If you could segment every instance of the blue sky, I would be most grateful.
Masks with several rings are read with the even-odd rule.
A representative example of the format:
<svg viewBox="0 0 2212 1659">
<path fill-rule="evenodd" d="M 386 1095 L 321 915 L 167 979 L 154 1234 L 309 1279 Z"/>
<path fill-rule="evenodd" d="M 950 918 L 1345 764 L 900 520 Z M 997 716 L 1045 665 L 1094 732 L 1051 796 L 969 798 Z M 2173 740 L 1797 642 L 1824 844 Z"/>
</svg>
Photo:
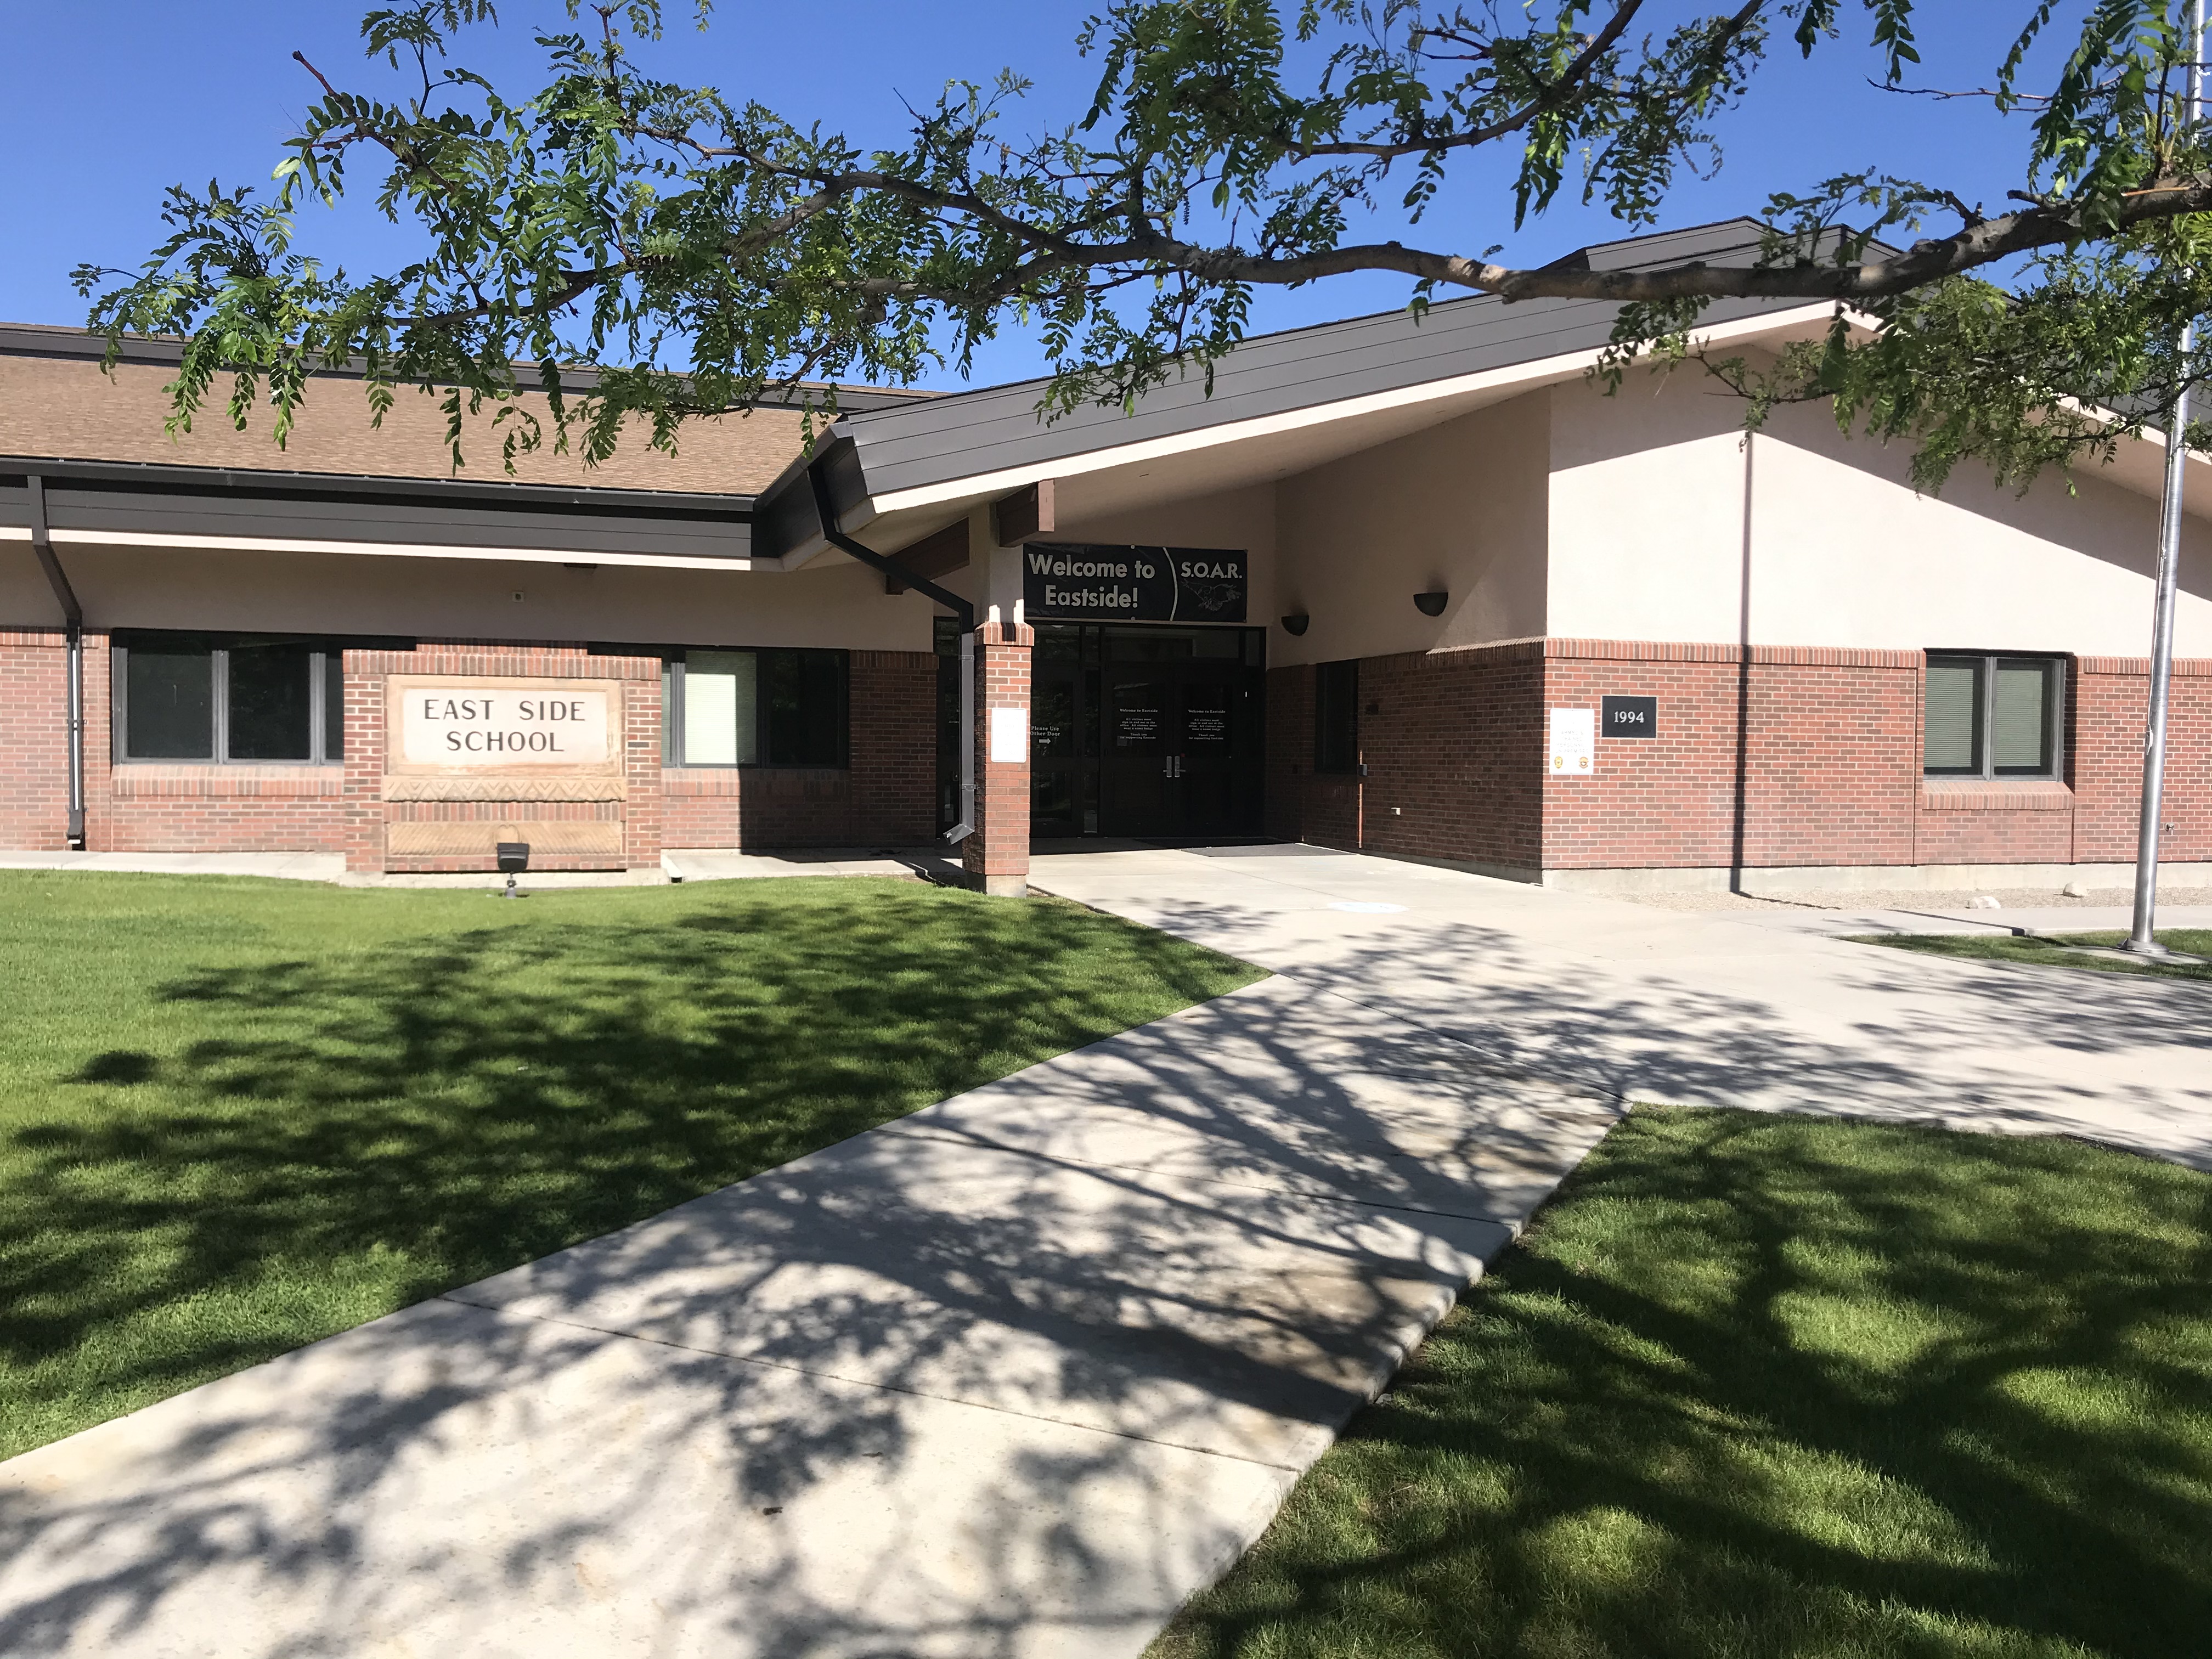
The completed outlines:
<svg viewBox="0 0 2212 1659">
<path fill-rule="evenodd" d="M 341 84 L 374 88 L 356 39 L 362 0 L 72 0 L 65 6 L 11 5 L 9 96 L 0 102 L 0 320 L 80 324 L 85 313 L 67 277 L 78 261 L 134 265 L 159 239 L 158 202 L 167 185 L 265 181 L 313 88 L 290 53 L 300 49 Z M 989 0 L 850 0 L 835 8 L 722 0 L 706 34 L 678 27 L 657 50 L 669 73 L 870 139 L 895 140 L 902 123 L 902 98 L 922 103 L 946 80 L 1013 68 L 1036 81 L 1027 125 L 1063 125 L 1085 107 L 1094 74 L 1073 42 L 1089 6 Z M 1855 6 L 1843 37 L 1804 64 L 1786 47 L 1722 128 L 1727 159 L 1716 179 L 1689 183 L 1673 198 L 1667 223 L 1692 224 L 1759 209 L 1771 191 L 1871 165 L 1948 185 L 1994 210 L 2019 179 L 2027 124 L 1994 118 L 1984 101 L 1902 98 L 1867 85 L 1878 66 Z M 1516 235 L 1496 173 L 1466 175 L 1408 240 L 1470 253 L 1504 241 L 1507 260 L 1532 264 L 1625 233 L 1604 212 L 1567 203 Z M 1986 86 L 2024 11 L 2026 0 L 1925 0 L 1923 85 Z M 1262 296 L 1252 323 L 1255 332 L 1402 306 L 1409 290 L 1403 278 L 1358 276 Z M 471 40 L 460 58 L 513 89 L 537 85 L 531 27 L 562 15 L 549 0 L 507 0 L 498 32 Z M 333 262 L 363 270 L 399 250 L 393 233 L 359 205 L 302 216 L 301 245 Z M 980 355 L 975 378 L 987 383 L 1038 373 L 1042 358 L 1028 338 L 1004 337 Z M 1402 234 L 1387 214 L 1362 234 Z M 1705 5 L 1662 4 L 1662 15 L 1711 9 Z M 958 386 L 949 373 L 927 384 Z"/>
</svg>

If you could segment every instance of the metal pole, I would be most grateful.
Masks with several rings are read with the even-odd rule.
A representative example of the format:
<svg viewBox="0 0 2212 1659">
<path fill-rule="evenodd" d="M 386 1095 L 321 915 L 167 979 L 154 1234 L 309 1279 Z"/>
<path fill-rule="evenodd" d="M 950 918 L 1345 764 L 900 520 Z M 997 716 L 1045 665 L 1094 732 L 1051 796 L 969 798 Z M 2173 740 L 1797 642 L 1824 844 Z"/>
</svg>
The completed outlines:
<svg viewBox="0 0 2212 1659">
<path fill-rule="evenodd" d="M 82 606 L 52 544 L 43 477 L 31 474 L 26 480 L 33 548 L 64 612 L 65 629 L 65 732 L 68 789 L 65 838 L 71 851 L 86 849 L 86 812 L 84 769 L 83 635 Z"/>
<path fill-rule="evenodd" d="M 2185 377 L 2174 398 L 2168 419 L 2144 750 L 2144 762 L 2131 931 L 2124 948 L 2148 957 L 2166 954 L 2154 935 L 2162 811 L 2166 745 L 2185 481 L 2185 438 L 2191 399 Z M 2202 120 L 2204 0 L 2193 0 L 2189 10 L 2185 114 L 2192 129 Z M 2178 345 L 2185 376 L 2194 339 L 2193 320 L 2184 325 Z"/>
</svg>

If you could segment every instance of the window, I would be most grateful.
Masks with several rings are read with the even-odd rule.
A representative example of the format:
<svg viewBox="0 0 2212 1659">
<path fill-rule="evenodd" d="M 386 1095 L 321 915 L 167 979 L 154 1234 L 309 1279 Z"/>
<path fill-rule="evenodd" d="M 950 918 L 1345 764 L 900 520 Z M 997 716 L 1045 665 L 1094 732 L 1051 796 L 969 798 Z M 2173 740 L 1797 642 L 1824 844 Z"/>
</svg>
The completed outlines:
<svg viewBox="0 0 2212 1659">
<path fill-rule="evenodd" d="M 1931 777 L 2056 777 L 2061 770 L 2064 668 L 2063 658 L 1930 653 L 1928 658 L 1923 770 Z"/>
<path fill-rule="evenodd" d="M 1314 770 L 1317 773 L 1350 774 L 1357 769 L 1358 699 L 1358 664 L 1356 659 L 1320 664 L 1316 670 L 1315 748 Z"/>
<path fill-rule="evenodd" d="M 830 650 L 684 650 L 664 656 L 665 759 L 672 766 L 790 766 L 842 767 L 847 763 L 848 660 L 845 652 Z"/>
<path fill-rule="evenodd" d="M 193 761 L 220 763 L 337 762 L 343 757 L 343 706 L 341 649 L 331 641 L 286 636 L 135 633 L 117 635 L 113 651 L 115 753 L 123 761 Z"/>
</svg>

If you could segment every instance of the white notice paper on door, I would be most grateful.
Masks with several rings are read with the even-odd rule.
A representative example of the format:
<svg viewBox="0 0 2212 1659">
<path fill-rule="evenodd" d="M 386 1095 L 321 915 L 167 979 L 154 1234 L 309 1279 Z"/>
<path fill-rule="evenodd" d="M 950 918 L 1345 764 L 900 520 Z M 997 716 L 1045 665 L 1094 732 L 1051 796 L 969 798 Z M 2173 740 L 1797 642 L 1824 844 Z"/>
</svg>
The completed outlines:
<svg viewBox="0 0 2212 1659">
<path fill-rule="evenodd" d="M 989 709 L 989 760 L 994 763 L 1021 763 L 1029 760 L 1028 709 L 1018 707 L 996 707 Z"/>
<path fill-rule="evenodd" d="M 1594 770 L 1595 711 L 1589 708 L 1551 708 L 1548 772 L 1553 776 L 1589 777 Z"/>
</svg>

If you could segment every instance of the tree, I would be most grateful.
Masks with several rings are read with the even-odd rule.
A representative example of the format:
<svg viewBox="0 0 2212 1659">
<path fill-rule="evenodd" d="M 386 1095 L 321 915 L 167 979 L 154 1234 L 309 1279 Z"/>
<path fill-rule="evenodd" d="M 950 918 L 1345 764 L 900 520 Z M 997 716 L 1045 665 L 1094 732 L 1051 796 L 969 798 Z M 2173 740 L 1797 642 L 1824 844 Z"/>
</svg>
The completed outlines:
<svg viewBox="0 0 2212 1659">
<path fill-rule="evenodd" d="M 1128 401 L 1170 375 L 1202 372 L 1240 339 L 1256 290 L 1364 270 L 1402 273 L 1414 307 L 1460 292 L 1619 301 L 1611 372 L 1693 356 L 1699 312 L 1722 296 L 1835 302 L 1827 337 L 1770 359 L 1705 361 L 1760 419 L 1778 400 L 1830 399 L 1845 428 L 1912 441 L 1926 488 L 1969 455 L 2020 483 L 2137 431 L 2208 367 L 2176 344 L 2179 324 L 2212 302 L 2212 170 L 2179 93 L 2188 52 L 2178 0 L 2025 0 L 2009 22 L 1993 15 L 1990 85 L 1936 95 L 1984 97 L 2024 125 L 2019 186 L 1994 210 L 1942 182 L 1868 168 L 1772 198 L 1756 264 L 1623 271 L 1492 264 L 1491 239 L 1577 191 L 1632 228 L 1656 223 L 1683 170 L 1718 165 L 1721 128 L 1775 52 L 1844 55 L 1844 29 L 1865 30 L 1875 79 L 1905 96 L 1916 64 L 1912 0 L 1753 0 L 1711 14 L 1647 0 L 1533 0 L 1528 5 L 1385 0 L 1114 0 L 1079 36 L 1099 72 L 1094 99 L 1072 124 L 1036 136 L 1018 129 L 1026 82 L 957 83 L 914 118 L 903 148 L 866 151 L 832 131 L 649 74 L 640 59 L 665 25 L 660 0 L 566 0 L 568 28 L 542 35 L 545 84 L 517 96 L 462 66 L 456 54 L 495 17 L 490 0 L 406 0 L 363 19 L 368 58 L 395 90 L 347 91 L 295 52 L 320 88 L 266 198 L 247 189 L 170 191 L 166 239 L 137 272 L 79 268 L 94 328 L 185 336 L 172 424 L 186 428 L 223 383 L 232 419 L 268 399 L 281 442 L 317 368 L 364 363 L 378 415 L 405 385 L 443 388 L 458 465 L 463 411 L 495 405 L 508 453 L 553 441 L 603 459 L 635 418 L 669 447 L 689 416 L 739 409 L 820 376 L 906 383 L 938 361 L 960 363 L 1012 318 L 1036 321 L 1054 371 L 1048 407 Z M 298 211 L 374 171 L 378 208 L 420 228 L 421 256 L 380 276 L 329 270 L 295 245 Z M 1361 216 L 1394 196 L 1425 234 L 1447 175 L 1489 155 L 1509 158 L 1512 183 L 1492 226 L 1437 226 L 1433 246 L 1356 239 Z M 2027 87 L 2028 65 L 2071 29 L 2056 75 Z M 544 422 L 514 398 L 542 386 L 551 399 Z"/>
</svg>

